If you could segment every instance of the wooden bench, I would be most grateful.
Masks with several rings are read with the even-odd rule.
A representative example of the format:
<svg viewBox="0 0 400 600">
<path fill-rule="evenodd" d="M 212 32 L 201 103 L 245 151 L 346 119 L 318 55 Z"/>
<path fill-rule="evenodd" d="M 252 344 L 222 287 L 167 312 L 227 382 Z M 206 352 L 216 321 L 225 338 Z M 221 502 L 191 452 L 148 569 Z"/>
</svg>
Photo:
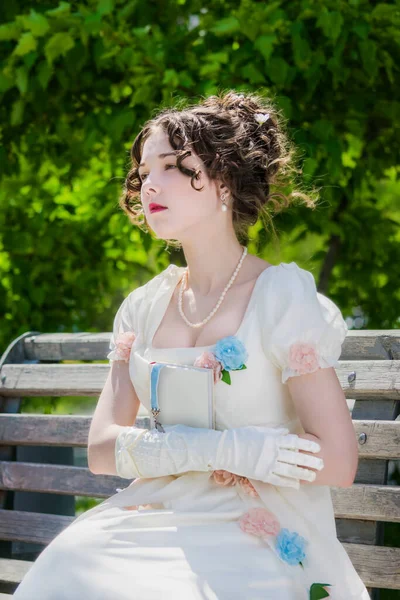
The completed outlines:
<svg viewBox="0 0 400 600">
<path fill-rule="evenodd" d="M 41 334 L 37 332 L 27 332 L 11 343 L 0 360 L 0 541 L 0 598 L 9 598 L 32 564 L 32 560 L 21 560 L 21 544 L 37 544 L 33 558 L 60 532 L 74 520 L 75 513 L 52 514 L 39 503 L 37 511 L 17 510 L 14 502 L 18 494 L 37 493 L 38 497 L 65 498 L 74 501 L 74 495 L 103 499 L 115 494 L 117 488 L 127 487 L 127 480 L 112 476 L 94 475 L 84 466 L 65 465 L 16 460 L 16 450 L 37 446 L 52 449 L 86 448 L 91 417 L 70 415 L 63 416 L 19 414 L 21 397 L 48 396 L 99 396 L 110 368 L 107 363 L 86 362 L 75 364 L 62 361 L 105 361 L 110 334 Z M 399 414 L 400 370 L 400 330 L 350 331 L 345 341 L 337 373 L 348 400 L 359 445 L 359 467 L 355 483 L 349 488 L 331 488 L 338 535 L 354 565 L 374 599 L 379 598 L 379 588 L 400 590 L 400 548 L 384 547 L 384 526 L 400 522 L 400 486 L 387 485 L 388 461 L 400 459 L 400 421 L 396 420 Z M 149 427 L 148 417 L 138 417 L 137 426 Z"/>
</svg>

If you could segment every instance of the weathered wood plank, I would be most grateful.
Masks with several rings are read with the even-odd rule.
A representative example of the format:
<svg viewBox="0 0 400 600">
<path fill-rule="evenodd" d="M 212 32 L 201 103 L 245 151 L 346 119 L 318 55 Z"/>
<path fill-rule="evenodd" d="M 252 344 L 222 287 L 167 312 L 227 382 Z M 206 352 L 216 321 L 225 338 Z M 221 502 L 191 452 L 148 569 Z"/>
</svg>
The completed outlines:
<svg viewBox="0 0 400 600">
<path fill-rule="evenodd" d="M 0 583 L 19 584 L 23 578 L 32 566 L 33 562 L 29 561 L 0 558 Z M 1 594 L 0 597 L 1 600 Z"/>
<path fill-rule="evenodd" d="M 105 475 L 95 475 L 87 468 L 83 467 L 17 462 L 10 462 L 0 461 L 0 489 L 49 493 L 55 493 L 63 495 L 74 495 L 103 498 L 108 498 L 117 493 L 117 488 L 126 488 L 132 481 L 115 476 Z"/>
<path fill-rule="evenodd" d="M 343 546 L 348 554 L 352 563 L 366 586 L 375 588 L 392 589 L 400 589 L 400 548 L 393 548 L 381 546 L 369 546 L 361 544 L 353 544 L 343 543 Z"/>
<path fill-rule="evenodd" d="M 400 522 L 400 486 L 382 486 L 358 484 L 354 483 L 350 488 L 340 488 L 332 487 L 331 492 L 335 515 L 336 518 L 355 519 L 362 519 L 375 521 L 396 522 Z"/>
<path fill-rule="evenodd" d="M 11 510 L 6 510 L 0 509 L 0 539 L 8 541 L 20 541 L 44 544 L 48 544 L 62 531 L 75 520 L 75 518 L 66 516 Z"/>
<path fill-rule="evenodd" d="M 14 445 L 33 445 L 58 446 L 87 447 L 89 430 L 92 416 L 76 415 L 8 414 L 0 414 L 0 443 Z M 138 417 L 135 422 L 135 425 L 140 428 L 149 428 L 150 424 L 149 417 Z"/>
<path fill-rule="evenodd" d="M 108 498 L 117 493 L 117 488 L 126 488 L 131 481 L 114 476 L 100 475 L 93 475 L 88 468 L 54 465 L 2 461 L 0 465 L 0 489 L 52 493 L 64 495 L 76 495 L 103 498 Z M 349 488 L 331 488 L 332 498 L 336 518 L 351 519 L 359 519 L 390 522 L 400 522 L 400 486 L 383 486 L 354 484 Z"/>
<path fill-rule="evenodd" d="M 110 368 L 108 364 L 89 363 L 85 364 L 5 364 L 2 368 L 2 379 L 0 385 L 0 394 L 4 396 L 65 396 L 95 396 L 100 394 L 103 388 Z M 400 361 L 390 360 L 366 360 L 362 361 L 341 361 L 336 371 L 343 390 L 348 399 L 393 399 L 398 400 L 400 387 Z M 349 382 L 350 373 L 356 373 L 355 379 Z"/>
<path fill-rule="evenodd" d="M 50 445 L 82 447 L 87 447 L 87 443 L 91 420 L 91 416 L 69 415 L 41 415 L 19 414 L 0 414 L 0 443 L 11 445 Z M 358 445 L 360 459 L 400 459 L 400 421 L 352 420 L 357 438 L 362 433 L 367 434 L 366 443 Z M 149 428 L 149 417 L 137 417 L 135 425 L 140 428 Z"/>
<path fill-rule="evenodd" d="M 73 360 L 104 360 L 109 350 L 110 332 L 93 333 L 81 332 L 79 333 L 52 333 L 29 336 L 24 341 L 26 358 L 30 360 L 48 360 L 52 361 Z M 350 330 L 346 336 L 342 349 L 341 360 L 393 360 L 400 359 L 400 333 L 396 330 Z"/>
</svg>

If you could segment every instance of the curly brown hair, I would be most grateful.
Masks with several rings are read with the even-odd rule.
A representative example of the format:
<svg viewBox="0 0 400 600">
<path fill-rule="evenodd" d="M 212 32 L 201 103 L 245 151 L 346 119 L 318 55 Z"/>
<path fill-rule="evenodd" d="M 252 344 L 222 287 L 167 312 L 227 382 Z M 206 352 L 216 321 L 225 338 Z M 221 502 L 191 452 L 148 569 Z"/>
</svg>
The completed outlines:
<svg viewBox="0 0 400 600">
<path fill-rule="evenodd" d="M 203 162 L 208 176 L 212 181 L 217 179 L 227 186 L 232 198 L 232 214 L 234 230 L 239 240 L 245 243 L 248 239 L 248 228 L 256 223 L 260 216 L 267 226 L 272 224 L 272 213 L 280 212 L 299 199 L 310 208 L 316 208 L 317 191 L 313 189 L 307 192 L 301 191 L 301 185 L 297 184 L 297 190 L 293 188 L 301 171 L 297 167 L 297 151 L 285 131 L 283 116 L 270 99 L 255 93 L 240 93 L 230 90 L 209 96 L 197 103 L 161 109 L 156 116 L 147 121 L 133 142 L 130 153 L 132 164 L 125 181 L 123 192 L 119 200 L 119 205 L 133 223 L 148 232 L 140 197 L 142 184 L 138 171 L 144 143 L 156 128 L 161 128 L 168 136 L 171 147 L 178 152 L 176 166 L 185 175 L 191 178 L 191 186 L 196 189 L 194 183 L 198 177 L 198 171 L 189 169 L 181 164 L 185 157 L 191 154 L 190 146 Z M 170 245 L 180 247 L 180 244 L 171 240 Z M 256 116 L 262 112 L 264 120 Z"/>
</svg>

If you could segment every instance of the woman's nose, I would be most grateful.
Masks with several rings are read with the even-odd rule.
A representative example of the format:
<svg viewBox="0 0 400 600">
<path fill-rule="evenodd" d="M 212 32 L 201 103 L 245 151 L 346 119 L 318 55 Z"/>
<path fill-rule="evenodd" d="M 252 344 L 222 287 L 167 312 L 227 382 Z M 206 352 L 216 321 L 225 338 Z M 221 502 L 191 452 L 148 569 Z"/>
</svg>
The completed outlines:
<svg viewBox="0 0 400 600">
<path fill-rule="evenodd" d="M 158 194 L 160 190 L 160 186 L 156 183 L 148 178 L 146 178 L 146 180 L 142 185 L 142 192 L 146 195 L 148 196 L 152 194 Z"/>
</svg>

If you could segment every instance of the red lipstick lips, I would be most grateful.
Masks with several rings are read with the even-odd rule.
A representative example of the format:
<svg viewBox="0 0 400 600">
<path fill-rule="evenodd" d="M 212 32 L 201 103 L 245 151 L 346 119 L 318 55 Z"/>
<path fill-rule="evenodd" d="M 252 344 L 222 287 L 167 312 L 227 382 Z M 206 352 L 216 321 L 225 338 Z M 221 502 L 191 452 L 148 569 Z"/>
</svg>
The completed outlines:
<svg viewBox="0 0 400 600">
<path fill-rule="evenodd" d="M 149 206 L 150 213 L 158 212 L 167 209 L 167 207 L 165 207 L 156 203 L 150 203 Z"/>
</svg>

